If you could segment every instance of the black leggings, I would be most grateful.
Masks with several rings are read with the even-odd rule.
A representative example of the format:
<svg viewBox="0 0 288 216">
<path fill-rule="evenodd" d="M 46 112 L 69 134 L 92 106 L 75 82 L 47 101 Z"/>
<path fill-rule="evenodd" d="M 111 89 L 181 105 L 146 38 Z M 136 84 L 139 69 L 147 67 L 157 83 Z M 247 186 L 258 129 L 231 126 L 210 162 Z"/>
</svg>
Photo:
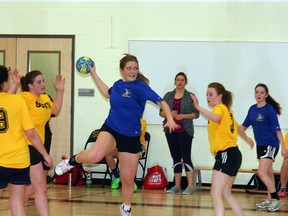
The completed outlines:
<svg viewBox="0 0 288 216">
<path fill-rule="evenodd" d="M 165 133 L 167 141 L 173 161 L 174 173 L 182 173 L 182 163 L 181 159 L 182 159 L 185 166 L 185 171 L 192 171 L 194 168 L 191 158 L 191 153 L 192 143 L 193 137 L 188 134 L 184 131 L 183 132 L 177 133 L 171 133 L 167 132 Z"/>
</svg>

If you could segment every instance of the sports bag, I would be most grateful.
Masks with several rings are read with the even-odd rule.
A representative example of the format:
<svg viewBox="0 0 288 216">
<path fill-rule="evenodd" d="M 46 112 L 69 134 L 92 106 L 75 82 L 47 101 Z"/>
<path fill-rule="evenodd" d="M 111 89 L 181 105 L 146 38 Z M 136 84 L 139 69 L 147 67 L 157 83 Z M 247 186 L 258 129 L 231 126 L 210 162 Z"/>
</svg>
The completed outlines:
<svg viewBox="0 0 288 216">
<path fill-rule="evenodd" d="M 246 187 L 246 192 L 249 193 L 261 193 L 261 191 L 266 191 L 267 189 L 265 185 L 257 174 L 256 172 L 255 174 L 253 174 L 251 178 L 247 184 Z M 275 185 L 277 191 L 280 185 L 280 175 L 278 174 L 274 174 L 275 184 Z"/>
<path fill-rule="evenodd" d="M 145 189 L 161 189 L 165 188 L 168 184 L 168 182 L 164 174 L 162 167 L 158 165 L 156 165 L 148 169 L 148 171 L 144 179 L 144 181 L 143 185 Z"/>
</svg>

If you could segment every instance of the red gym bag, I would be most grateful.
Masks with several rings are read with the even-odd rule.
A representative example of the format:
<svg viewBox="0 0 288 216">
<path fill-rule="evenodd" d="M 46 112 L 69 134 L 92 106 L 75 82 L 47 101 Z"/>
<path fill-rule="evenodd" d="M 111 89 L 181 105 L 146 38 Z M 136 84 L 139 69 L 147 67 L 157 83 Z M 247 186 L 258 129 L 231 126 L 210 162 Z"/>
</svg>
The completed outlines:
<svg viewBox="0 0 288 216">
<path fill-rule="evenodd" d="M 156 165 L 148 169 L 148 172 L 144 179 L 144 181 L 143 185 L 145 189 L 161 189 L 165 188 L 168 184 L 168 182 L 164 174 L 162 167 L 158 165 Z"/>
</svg>

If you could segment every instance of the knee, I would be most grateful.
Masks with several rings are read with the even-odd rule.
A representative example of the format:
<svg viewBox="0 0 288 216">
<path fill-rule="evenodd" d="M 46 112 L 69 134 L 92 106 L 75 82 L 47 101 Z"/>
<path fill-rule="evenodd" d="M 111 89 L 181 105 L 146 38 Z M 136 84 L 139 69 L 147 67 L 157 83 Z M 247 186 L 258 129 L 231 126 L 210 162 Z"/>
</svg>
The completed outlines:
<svg viewBox="0 0 288 216">
<path fill-rule="evenodd" d="M 266 177 L 268 175 L 267 172 L 266 172 L 262 170 L 258 170 L 257 174 L 260 179 L 262 179 Z"/>
<path fill-rule="evenodd" d="M 288 158 L 285 158 L 284 163 L 283 161 L 283 165 L 287 168 L 288 166 Z"/>
<path fill-rule="evenodd" d="M 35 194 L 46 194 L 47 192 L 47 185 L 45 184 L 39 184 L 39 185 L 35 187 Z"/>
<path fill-rule="evenodd" d="M 182 162 L 181 161 L 177 163 L 176 162 L 173 166 L 174 170 L 174 173 L 182 173 Z"/>
<path fill-rule="evenodd" d="M 215 190 L 212 188 L 211 187 L 210 194 L 211 198 L 214 199 L 216 195 Z"/>
<path fill-rule="evenodd" d="M 89 152 L 88 157 L 88 161 L 91 163 L 96 163 L 100 161 L 104 158 L 104 156 L 99 154 L 100 153 L 95 153 Z"/>
</svg>

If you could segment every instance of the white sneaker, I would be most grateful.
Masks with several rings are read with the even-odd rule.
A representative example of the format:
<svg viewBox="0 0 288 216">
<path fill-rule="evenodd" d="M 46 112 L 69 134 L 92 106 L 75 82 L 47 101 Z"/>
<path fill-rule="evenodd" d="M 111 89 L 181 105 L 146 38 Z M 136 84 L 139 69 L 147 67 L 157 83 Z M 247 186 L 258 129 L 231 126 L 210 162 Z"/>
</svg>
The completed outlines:
<svg viewBox="0 0 288 216">
<path fill-rule="evenodd" d="M 271 201 L 267 199 L 265 199 L 262 203 L 256 204 L 256 207 L 262 209 L 268 209 L 268 208 L 271 203 Z"/>
<path fill-rule="evenodd" d="M 268 211 L 273 212 L 278 210 L 283 204 L 280 200 L 272 200 L 269 206 L 268 207 Z"/>
<path fill-rule="evenodd" d="M 124 208 L 124 204 L 121 204 L 120 207 L 120 215 L 123 216 L 131 216 L 131 207 L 129 211 L 125 210 Z"/>
<path fill-rule="evenodd" d="M 74 166 L 70 165 L 69 162 L 69 158 L 67 159 L 65 159 L 58 163 L 56 167 L 55 168 L 55 173 L 58 175 L 62 175 L 67 172 L 71 170 Z"/>
</svg>

